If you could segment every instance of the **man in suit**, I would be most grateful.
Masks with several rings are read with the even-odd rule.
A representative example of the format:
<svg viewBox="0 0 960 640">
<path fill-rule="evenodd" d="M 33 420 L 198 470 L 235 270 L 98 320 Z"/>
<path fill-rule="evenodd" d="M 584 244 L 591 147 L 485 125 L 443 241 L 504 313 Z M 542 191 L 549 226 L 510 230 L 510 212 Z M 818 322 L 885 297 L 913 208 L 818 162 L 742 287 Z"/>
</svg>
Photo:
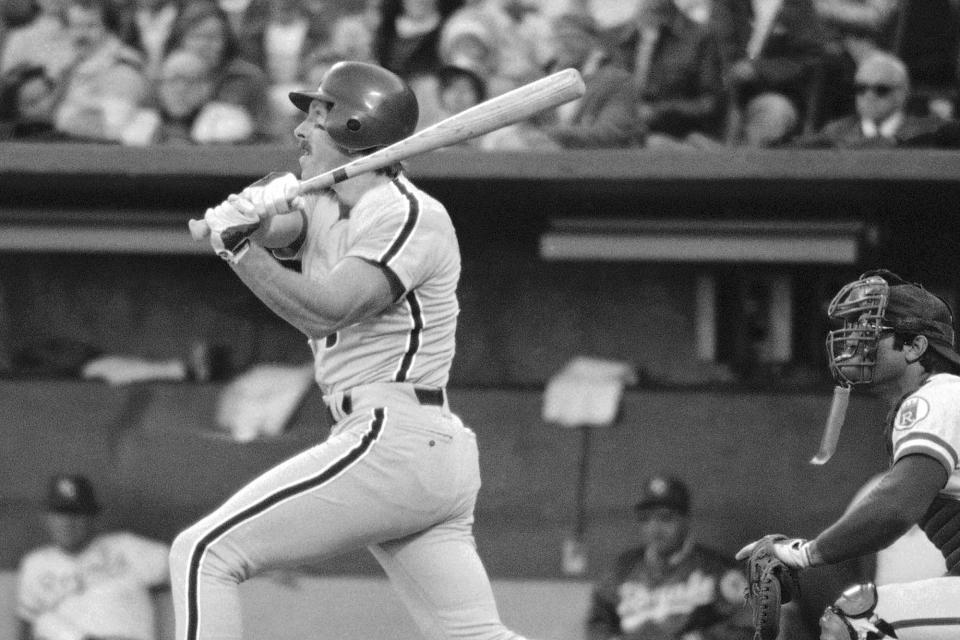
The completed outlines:
<svg viewBox="0 0 960 640">
<path fill-rule="evenodd" d="M 611 63 L 609 55 L 601 39 L 598 25 L 589 15 L 567 13 L 556 17 L 552 24 L 555 47 L 555 56 L 551 66 L 555 70 L 571 67 L 580 70 L 587 88 L 583 98 L 561 106 L 555 111 L 556 122 L 543 126 L 543 132 L 562 148 L 618 148 L 639 146 L 642 136 L 637 110 L 637 91 L 630 74 L 625 70 Z"/>
<path fill-rule="evenodd" d="M 934 116 L 917 116 L 907 113 L 905 109 L 910 93 L 910 82 L 907 66 L 898 58 L 886 52 L 876 52 L 866 57 L 857 68 L 854 85 L 856 113 L 830 122 L 814 135 L 796 141 L 797 146 L 812 148 L 869 148 L 912 147 L 939 147 L 956 148 L 960 143 L 957 124 Z"/>
<path fill-rule="evenodd" d="M 824 58 L 824 38 L 812 0 L 715 0 L 712 15 L 713 27 L 718 35 L 730 101 L 726 136 L 729 143 L 753 146 L 773 146 L 793 134 L 798 124 L 805 119 L 811 75 Z"/>
</svg>

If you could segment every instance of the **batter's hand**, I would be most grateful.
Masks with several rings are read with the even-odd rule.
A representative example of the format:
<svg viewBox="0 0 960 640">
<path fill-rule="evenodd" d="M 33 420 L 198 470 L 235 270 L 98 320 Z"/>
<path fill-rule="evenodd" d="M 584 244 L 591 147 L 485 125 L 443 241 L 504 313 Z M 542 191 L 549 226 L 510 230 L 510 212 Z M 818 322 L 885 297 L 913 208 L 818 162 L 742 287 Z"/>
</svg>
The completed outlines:
<svg viewBox="0 0 960 640">
<path fill-rule="evenodd" d="M 204 220 L 209 228 L 209 240 L 214 250 L 220 257 L 233 263 L 237 263 L 249 246 L 249 237 L 259 228 L 261 221 L 253 204 L 244 197 L 236 195 L 230 195 L 226 201 L 215 207 L 207 209 L 204 216 Z"/>
<path fill-rule="evenodd" d="M 274 172 L 246 187 L 239 195 L 252 202 L 256 214 L 260 219 L 304 209 L 306 205 L 303 197 L 299 195 L 299 180 L 291 173 L 282 173 Z"/>
<path fill-rule="evenodd" d="M 805 539 L 797 538 L 787 538 L 773 542 L 773 550 L 779 560 L 789 567 L 796 569 L 802 569 L 812 566 L 811 543 Z M 750 557 L 753 550 L 761 541 L 757 540 L 746 545 L 738 551 L 734 557 L 738 560 L 744 560 Z"/>
</svg>

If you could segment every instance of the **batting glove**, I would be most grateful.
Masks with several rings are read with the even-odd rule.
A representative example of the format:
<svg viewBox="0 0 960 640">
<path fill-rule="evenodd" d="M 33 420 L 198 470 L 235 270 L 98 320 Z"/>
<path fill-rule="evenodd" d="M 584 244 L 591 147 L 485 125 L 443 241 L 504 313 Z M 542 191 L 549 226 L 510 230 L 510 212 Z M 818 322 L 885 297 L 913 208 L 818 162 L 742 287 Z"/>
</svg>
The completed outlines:
<svg viewBox="0 0 960 640">
<path fill-rule="evenodd" d="M 812 566 L 811 543 L 805 539 L 795 538 L 787 538 L 773 543 L 774 553 L 783 563 L 792 568 L 799 569 L 804 569 Z M 748 558 L 759 541 L 755 541 L 745 546 L 738 551 L 735 557 L 739 561 Z"/>
<path fill-rule="evenodd" d="M 274 172 L 255 182 L 244 189 L 240 195 L 248 200 L 253 204 L 256 214 L 260 219 L 304 209 L 305 205 L 304 198 L 299 195 L 299 180 L 291 173 L 284 173 Z"/>
<path fill-rule="evenodd" d="M 236 264 L 249 248 L 249 237 L 260 227 L 261 219 L 256 215 L 254 205 L 241 196 L 231 195 L 227 200 L 215 207 L 206 210 L 204 217 L 210 231 L 210 243 L 217 255 L 232 263 Z"/>
</svg>

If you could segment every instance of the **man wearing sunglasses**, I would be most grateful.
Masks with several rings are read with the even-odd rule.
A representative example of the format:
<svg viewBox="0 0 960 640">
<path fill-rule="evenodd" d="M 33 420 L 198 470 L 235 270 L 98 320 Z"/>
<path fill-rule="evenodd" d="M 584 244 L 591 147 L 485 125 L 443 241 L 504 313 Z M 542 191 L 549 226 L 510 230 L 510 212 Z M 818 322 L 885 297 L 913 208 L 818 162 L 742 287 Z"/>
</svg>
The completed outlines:
<svg viewBox="0 0 960 640">
<path fill-rule="evenodd" d="M 774 552 L 783 563 L 796 569 L 838 563 L 878 551 L 889 546 L 916 523 L 945 557 L 944 576 L 878 587 L 869 584 L 850 587 L 821 617 L 821 640 L 861 640 L 890 637 L 906 640 L 960 639 L 960 413 L 960 354 L 956 349 L 954 317 L 947 303 L 917 284 L 908 282 L 887 270 L 870 271 L 843 287 L 829 305 L 828 316 L 843 326 L 830 332 L 827 339 L 828 362 L 839 387 L 862 389 L 886 401 L 891 409 L 884 430 L 892 465 L 875 486 L 832 525 L 811 540 L 788 538 L 774 543 Z M 746 559 L 757 543 L 748 544 L 736 554 L 737 559 Z"/>
<path fill-rule="evenodd" d="M 909 74 L 906 65 L 894 55 L 882 51 L 867 56 L 857 68 L 854 83 L 856 113 L 830 122 L 818 133 L 796 142 L 798 146 L 810 148 L 887 148 L 908 146 L 913 147 L 957 147 L 957 141 L 952 124 L 935 116 L 920 116 L 907 113 L 906 107 L 910 92 Z"/>
</svg>

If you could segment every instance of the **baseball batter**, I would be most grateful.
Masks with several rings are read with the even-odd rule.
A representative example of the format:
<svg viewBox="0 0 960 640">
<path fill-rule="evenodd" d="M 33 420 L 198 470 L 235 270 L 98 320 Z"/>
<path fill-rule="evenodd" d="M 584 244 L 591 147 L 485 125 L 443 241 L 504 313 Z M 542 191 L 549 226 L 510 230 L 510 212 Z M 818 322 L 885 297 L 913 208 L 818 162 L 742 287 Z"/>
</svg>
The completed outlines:
<svg viewBox="0 0 960 640">
<path fill-rule="evenodd" d="M 113 640 L 154 640 L 156 636 L 155 607 L 151 590 L 167 585 L 169 548 L 165 544 L 124 531 L 97 533 L 94 526 L 99 507 L 92 486 L 86 477 L 71 475 L 58 475 L 51 479 L 44 510 L 44 522 L 53 544 L 30 551 L 21 561 L 17 577 L 17 615 L 21 622 L 20 638 L 24 640 L 89 640 L 93 638 L 109 638 Z"/>
<path fill-rule="evenodd" d="M 480 482 L 476 437 L 449 409 L 445 388 L 454 352 L 460 255 L 453 225 L 443 205 L 416 187 L 398 166 L 343 181 L 325 196 L 295 198 L 297 181 L 291 174 L 270 176 L 205 213 L 213 248 L 266 305 L 305 334 L 315 359 L 316 378 L 335 421 L 329 438 L 263 474 L 240 490 L 220 508 L 176 537 L 170 557 L 177 640 L 242 638 L 238 583 L 266 569 L 297 565 L 365 546 L 378 560 L 426 638 L 510 639 L 519 637 L 502 625 L 472 534 L 473 511 Z M 295 130 L 304 180 L 412 134 L 419 111 L 413 92 L 397 76 L 375 65 L 344 61 L 330 68 L 317 92 L 290 93 L 291 101 L 307 115 Z M 285 267 L 276 258 L 300 260 L 300 272 Z"/>
<path fill-rule="evenodd" d="M 960 355 L 956 350 L 953 313 L 942 299 L 886 270 L 871 271 L 841 289 L 830 304 L 829 317 L 842 322 L 844 327 L 830 332 L 827 343 L 831 369 L 839 384 L 865 388 L 885 399 L 891 407 L 887 428 L 892 464 L 878 484 L 842 517 L 812 540 L 789 539 L 776 543 L 776 553 L 783 562 L 798 569 L 825 564 L 833 564 L 885 548 L 917 523 L 946 558 L 944 577 L 875 587 L 871 584 L 851 586 L 820 617 L 821 637 L 825 640 L 895 637 L 907 640 L 960 638 L 960 385 Z M 755 543 L 750 543 L 736 555 L 746 559 Z"/>
</svg>

